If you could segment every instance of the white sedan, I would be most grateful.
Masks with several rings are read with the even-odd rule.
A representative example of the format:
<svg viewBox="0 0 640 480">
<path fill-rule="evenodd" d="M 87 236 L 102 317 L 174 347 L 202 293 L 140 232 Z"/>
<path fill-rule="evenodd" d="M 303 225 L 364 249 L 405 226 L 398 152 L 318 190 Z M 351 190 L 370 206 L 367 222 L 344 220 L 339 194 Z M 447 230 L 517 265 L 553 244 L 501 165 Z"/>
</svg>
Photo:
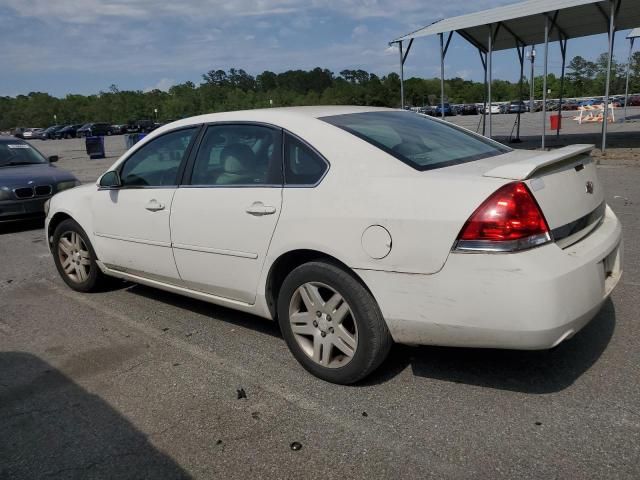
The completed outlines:
<svg viewBox="0 0 640 480">
<path fill-rule="evenodd" d="M 500 114 L 501 112 L 501 106 L 498 104 L 493 104 L 489 105 L 486 105 L 484 108 L 486 114 Z"/>
<path fill-rule="evenodd" d="M 549 152 L 517 151 L 456 126 L 412 112 L 365 107 L 304 107 L 211 114 L 185 119 L 159 128 L 127 152 L 94 184 L 75 188 L 52 197 L 46 221 L 47 238 L 59 273 L 71 289 L 92 291 L 109 275 L 279 321 L 283 336 L 296 359 L 310 372 L 330 382 L 349 384 L 362 379 L 382 363 L 393 343 L 547 350 L 572 336 L 595 316 L 621 277 L 621 224 L 605 202 L 589 146 L 577 145 Z"/>
</svg>

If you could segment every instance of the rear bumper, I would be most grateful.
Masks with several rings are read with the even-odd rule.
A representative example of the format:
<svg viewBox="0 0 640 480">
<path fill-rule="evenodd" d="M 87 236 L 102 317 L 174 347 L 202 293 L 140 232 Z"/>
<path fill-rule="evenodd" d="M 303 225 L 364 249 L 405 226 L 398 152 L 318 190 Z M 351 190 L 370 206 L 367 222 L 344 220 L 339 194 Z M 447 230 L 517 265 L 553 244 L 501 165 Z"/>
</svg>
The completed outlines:
<svg viewBox="0 0 640 480">
<path fill-rule="evenodd" d="M 434 275 L 418 275 L 362 270 L 357 271 L 377 300 L 395 341 L 400 343 L 493 348 L 544 349 L 553 347 L 577 332 L 595 316 L 622 276 L 622 232 L 620 222 L 608 206 L 603 223 L 587 237 L 576 244 L 564 249 L 552 244 L 516 254 L 450 254 L 443 269 Z"/>
</svg>

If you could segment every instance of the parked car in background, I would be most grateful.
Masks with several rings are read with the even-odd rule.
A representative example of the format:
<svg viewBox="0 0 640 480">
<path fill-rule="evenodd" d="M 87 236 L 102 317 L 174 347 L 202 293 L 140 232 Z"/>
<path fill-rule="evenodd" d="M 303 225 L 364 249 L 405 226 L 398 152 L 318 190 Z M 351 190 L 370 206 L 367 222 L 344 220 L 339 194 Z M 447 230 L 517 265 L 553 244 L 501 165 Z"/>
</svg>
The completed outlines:
<svg viewBox="0 0 640 480">
<path fill-rule="evenodd" d="M 80 138 L 92 136 L 109 136 L 113 134 L 113 130 L 111 125 L 107 123 L 101 122 L 97 122 L 95 123 L 88 123 L 84 125 L 77 130 L 77 136 Z"/>
<path fill-rule="evenodd" d="M 587 99 L 589 100 L 584 100 L 579 102 L 578 105 L 580 107 L 592 106 L 602 104 L 602 100 L 594 99 Z"/>
<path fill-rule="evenodd" d="M 608 204 L 589 145 L 576 145 L 547 152 L 515 150 L 465 129 L 411 112 L 370 107 L 323 106 L 227 112 L 184 119 L 158 129 L 122 156 L 98 181 L 52 197 L 46 221 L 45 237 L 60 276 L 70 288 L 84 292 L 97 289 L 109 275 L 275 320 L 294 357 L 311 373 L 330 382 L 349 384 L 364 378 L 383 362 L 394 341 L 398 343 L 533 350 L 552 348 L 574 335 L 596 316 L 622 276 L 622 225 Z M 271 368 L 283 368 L 276 359 Z"/>
<path fill-rule="evenodd" d="M 456 114 L 455 112 L 449 103 L 444 103 L 444 115 L 447 116 L 455 116 Z M 434 111 L 435 116 L 442 116 L 443 106 L 442 104 L 437 104 L 435 108 L 435 113 Z"/>
<path fill-rule="evenodd" d="M 487 105 L 485 108 L 485 113 L 488 114 L 490 108 L 491 114 L 498 114 L 502 113 L 501 110 L 501 105 L 499 104 L 492 104 L 491 106 Z"/>
<path fill-rule="evenodd" d="M 574 100 L 564 100 L 562 104 L 562 110 L 565 111 L 570 111 L 577 110 L 578 108 L 578 102 Z"/>
<path fill-rule="evenodd" d="M 424 106 L 418 108 L 418 113 L 431 116 L 434 116 L 436 107 L 432 106 Z"/>
<path fill-rule="evenodd" d="M 43 130 L 42 128 L 27 128 L 29 129 L 25 129 L 22 135 L 23 140 L 24 139 L 39 139 L 39 136 Z"/>
<path fill-rule="evenodd" d="M 12 130 L 12 135 L 17 138 L 23 138 L 24 131 L 28 129 L 27 128 L 21 127 L 17 127 Z"/>
<path fill-rule="evenodd" d="M 155 123 L 153 121 L 145 119 L 141 119 L 143 120 L 131 121 L 128 124 L 127 133 L 149 133 L 157 128 Z"/>
<path fill-rule="evenodd" d="M 116 125 L 111 125 L 112 133 L 115 135 L 119 135 L 126 134 L 127 132 L 128 125 L 126 124 L 114 124 Z"/>
<path fill-rule="evenodd" d="M 64 127 L 64 125 L 53 125 L 43 130 L 40 135 L 40 139 L 45 140 L 56 138 L 54 136 L 57 131 Z"/>
<path fill-rule="evenodd" d="M 528 107 L 525 102 L 521 101 L 513 101 L 508 104 L 507 108 L 507 112 L 513 114 L 521 113 L 525 113 L 528 111 Z"/>
<path fill-rule="evenodd" d="M 77 130 L 84 124 L 70 124 L 72 125 L 67 125 L 60 129 L 54 132 L 54 138 L 59 139 L 63 139 L 76 138 L 77 134 Z"/>
<path fill-rule="evenodd" d="M 461 105 L 458 112 L 457 113 L 461 115 L 477 115 L 479 112 L 478 107 L 474 104 L 464 104 L 462 105 Z"/>
<path fill-rule="evenodd" d="M 45 213 L 44 206 L 46 201 L 58 192 L 77 186 L 81 183 L 70 173 L 51 165 L 59 159 L 56 155 L 46 158 L 36 149 L 24 140 L 11 137 L 0 137 L 0 223 L 36 217 L 43 218 Z"/>
<path fill-rule="evenodd" d="M 640 96 L 636 95 L 632 96 L 629 96 L 628 101 L 628 106 L 640 106 Z"/>
</svg>

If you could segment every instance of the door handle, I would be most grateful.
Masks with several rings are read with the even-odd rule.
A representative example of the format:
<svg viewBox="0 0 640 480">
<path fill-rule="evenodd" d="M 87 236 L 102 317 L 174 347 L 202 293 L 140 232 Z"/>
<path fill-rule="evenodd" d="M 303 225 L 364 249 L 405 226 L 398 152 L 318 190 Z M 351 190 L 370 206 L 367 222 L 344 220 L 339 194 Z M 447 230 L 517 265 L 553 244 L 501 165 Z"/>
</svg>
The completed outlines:
<svg viewBox="0 0 640 480">
<path fill-rule="evenodd" d="M 147 204 L 145 208 L 148 210 L 153 212 L 162 210 L 166 207 L 161 203 L 154 199 L 151 199 Z"/>
<path fill-rule="evenodd" d="M 276 211 L 276 207 L 264 205 L 262 202 L 255 202 L 245 210 L 247 213 L 256 216 L 261 216 L 274 214 Z"/>
</svg>

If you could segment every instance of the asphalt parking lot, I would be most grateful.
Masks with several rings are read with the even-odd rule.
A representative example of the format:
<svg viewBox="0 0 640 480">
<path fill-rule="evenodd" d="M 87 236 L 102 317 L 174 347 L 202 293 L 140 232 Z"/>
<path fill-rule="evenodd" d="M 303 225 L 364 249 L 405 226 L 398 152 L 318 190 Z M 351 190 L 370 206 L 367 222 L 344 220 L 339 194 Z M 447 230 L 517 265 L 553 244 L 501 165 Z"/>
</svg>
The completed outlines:
<svg viewBox="0 0 640 480">
<path fill-rule="evenodd" d="M 290 355 L 276 325 L 259 318 L 136 285 L 119 284 L 109 291 L 84 295 L 69 290 L 58 276 L 38 222 L 0 227 L 0 478 L 368 478 L 640 478 L 640 259 L 640 163 L 604 161 L 599 170 L 608 201 L 623 222 L 625 247 L 624 277 L 600 313 L 580 334 L 551 351 L 531 352 L 395 346 L 387 362 L 362 384 L 350 387 L 327 384 L 306 373 Z M 45 154 L 61 154 L 60 166 L 71 170 L 84 182 L 93 181 L 125 150 L 123 137 L 107 138 L 107 160 L 88 160 L 80 139 L 35 143 Z M 511 121 L 504 115 L 504 131 Z"/>
</svg>

